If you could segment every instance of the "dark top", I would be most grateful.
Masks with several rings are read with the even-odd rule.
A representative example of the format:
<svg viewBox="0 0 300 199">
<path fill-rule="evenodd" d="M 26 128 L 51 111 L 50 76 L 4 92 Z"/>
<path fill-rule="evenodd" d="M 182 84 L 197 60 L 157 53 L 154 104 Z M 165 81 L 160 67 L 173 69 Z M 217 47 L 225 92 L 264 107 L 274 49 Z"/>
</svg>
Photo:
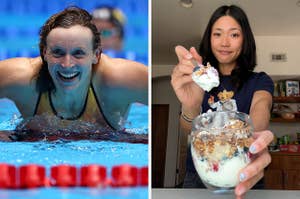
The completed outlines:
<svg viewBox="0 0 300 199">
<path fill-rule="evenodd" d="M 211 95 L 214 96 L 216 102 L 218 99 L 217 94 L 225 89 L 228 91 L 233 91 L 234 93 L 233 99 L 235 99 L 237 104 L 237 108 L 239 112 L 243 112 L 249 114 L 252 99 L 255 92 L 261 90 L 269 91 L 272 96 L 273 94 L 274 87 L 272 79 L 264 72 L 257 73 L 253 72 L 253 73 L 249 78 L 244 84 L 242 88 L 238 91 L 234 87 L 234 86 L 231 81 L 231 76 L 221 76 L 220 79 L 220 84 L 216 91 L 213 90 L 209 92 L 205 92 L 205 94 L 202 106 L 202 112 L 206 112 L 207 110 L 212 108 L 208 105 L 208 100 Z"/>
<path fill-rule="evenodd" d="M 254 72 L 244 84 L 240 90 L 235 89 L 234 85 L 233 85 L 231 80 L 231 76 L 220 76 L 220 84 L 218 88 L 213 90 L 209 92 L 205 92 L 205 95 L 203 101 L 202 108 L 202 112 L 206 112 L 209 109 L 213 109 L 208 105 L 208 100 L 211 95 L 214 96 L 214 102 L 218 101 L 218 97 L 217 94 L 225 89 L 228 91 L 234 91 L 233 99 L 236 99 L 237 109 L 239 112 L 243 112 L 249 114 L 251 103 L 253 96 L 256 91 L 263 90 L 268 92 L 273 96 L 274 86 L 272 79 L 265 73 L 263 72 L 258 73 Z M 186 188 L 190 188 L 203 187 L 200 179 L 194 167 L 191 154 L 190 147 L 188 149 L 187 157 L 186 174 L 183 186 Z"/>
</svg>

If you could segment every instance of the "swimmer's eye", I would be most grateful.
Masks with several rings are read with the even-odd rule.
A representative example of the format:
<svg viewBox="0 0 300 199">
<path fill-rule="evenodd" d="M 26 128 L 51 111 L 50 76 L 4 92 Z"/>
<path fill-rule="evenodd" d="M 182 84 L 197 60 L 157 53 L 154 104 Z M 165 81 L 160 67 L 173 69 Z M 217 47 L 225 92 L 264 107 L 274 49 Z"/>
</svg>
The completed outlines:
<svg viewBox="0 0 300 199">
<path fill-rule="evenodd" d="M 53 49 L 52 51 L 51 49 L 51 54 L 55 57 L 57 58 L 65 55 L 65 52 L 60 49 Z"/>
<path fill-rule="evenodd" d="M 81 58 L 85 56 L 86 54 L 83 50 L 79 49 L 74 51 L 73 50 L 72 55 L 77 58 Z"/>
</svg>

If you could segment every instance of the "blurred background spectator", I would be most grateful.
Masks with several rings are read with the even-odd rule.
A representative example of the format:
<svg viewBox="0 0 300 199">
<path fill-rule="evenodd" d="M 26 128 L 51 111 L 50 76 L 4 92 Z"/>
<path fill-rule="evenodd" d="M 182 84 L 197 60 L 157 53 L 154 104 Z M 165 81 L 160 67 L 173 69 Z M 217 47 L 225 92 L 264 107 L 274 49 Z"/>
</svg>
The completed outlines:
<svg viewBox="0 0 300 199">
<path fill-rule="evenodd" d="M 112 57 L 116 57 L 128 59 L 132 60 L 136 60 L 137 53 L 130 49 L 125 50 L 123 45 L 124 41 L 124 28 L 126 25 L 126 17 L 120 8 L 110 6 L 106 5 L 102 5 L 96 7 L 91 13 L 93 17 L 95 25 L 96 25 L 99 32 L 101 32 L 101 46 L 104 53 Z"/>
<path fill-rule="evenodd" d="M 114 57 L 120 57 L 129 59 L 144 63 L 146 65 L 148 65 L 148 0 L 92 0 L 88 1 L 84 0 L 54 0 L 48 1 L 26 0 L 1 0 L 0 9 L 0 60 L 12 57 L 34 57 L 39 55 L 38 40 L 38 33 L 45 20 L 51 15 L 63 9 L 68 6 L 74 5 L 85 9 L 91 13 L 96 12 L 98 8 L 105 6 L 112 8 L 112 11 L 117 10 L 120 12 L 112 12 L 111 18 L 117 19 L 111 24 L 115 27 L 121 28 L 120 43 L 110 45 L 103 43 L 103 47 L 108 55 Z M 106 36 L 113 35 L 118 32 L 109 31 L 108 26 L 104 27 L 108 29 L 102 29 L 103 39 L 104 41 Z"/>
<path fill-rule="evenodd" d="M 92 11 L 93 21 L 97 28 L 100 33 L 101 31 L 101 46 L 104 51 L 111 50 L 119 51 L 123 50 L 124 29 L 123 25 L 124 26 L 126 19 L 124 14 L 120 9 L 109 6 L 99 6 L 99 7 Z"/>
</svg>

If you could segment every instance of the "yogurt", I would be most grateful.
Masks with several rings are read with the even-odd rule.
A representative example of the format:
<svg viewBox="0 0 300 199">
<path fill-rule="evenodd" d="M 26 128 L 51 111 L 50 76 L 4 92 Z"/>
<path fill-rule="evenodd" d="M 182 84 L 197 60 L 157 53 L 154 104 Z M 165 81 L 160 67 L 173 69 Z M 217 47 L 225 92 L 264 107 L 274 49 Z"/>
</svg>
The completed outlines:
<svg viewBox="0 0 300 199">
<path fill-rule="evenodd" d="M 194 163 L 196 170 L 200 177 L 204 182 L 214 186 L 216 187 L 231 188 L 236 186 L 239 182 L 238 176 L 238 172 L 247 165 L 250 161 L 248 156 L 246 153 L 240 154 L 231 158 L 227 160 L 222 161 L 210 162 L 201 158 L 202 157 L 197 157 L 197 155 L 195 150 L 192 146 L 192 154 Z"/>
<path fill-rule="evenodd" d="M 195 70 L 192 74 L 192 77 L 193 81 L 203 89 L 208 92 L 213 88 L 219 86 L 219 78 L 218 71 L 208 63 L 207 62 L 207 66 L 203 66 L 203 65 L 200 66 L 195 68 Z"/>
<path fill-rule="evenodd" d="M 230 189 L 235 187 L 239 182 L 238 174 L 240 170 L 246 166 L 250 161 L 250 154 L 248 150 L 253 140 L 251 133 L 252 128 L 241 120 L 233 120 L 231 119 L 221 128 L 216 129 L 212 128 L 208 131 L 193 132 L 193 135 L 191 147 L 191 151 L 195 168 L 201 179 L 208 188 L 212 187 L 216 189 Z"/>
</svg>

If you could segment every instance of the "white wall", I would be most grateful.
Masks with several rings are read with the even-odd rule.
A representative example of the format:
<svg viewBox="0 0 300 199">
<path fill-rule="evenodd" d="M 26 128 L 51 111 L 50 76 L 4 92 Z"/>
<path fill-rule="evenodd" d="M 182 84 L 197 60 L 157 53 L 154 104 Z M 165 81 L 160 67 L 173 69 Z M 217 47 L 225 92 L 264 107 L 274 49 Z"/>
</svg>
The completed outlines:
<svg viewBox="0 0 300 199">
<path fill-rule="evenodd" d="M 257 46 L 257 60 L 258 64 L 256 70 L 257 71 L 266 71 L 269 75 L 273 76 L 292 75 L 296 75 L 300 76 L 300 36 L 256 36 L 255 38 Z M 287 62 L 271 62 L 271 53 L 286 53 L 287 57 Z"/>
<path fill-rule="evenodd" d="M 257 60 L 258 64 L 256 70 L 257 71 L 264 71 L 271 76 L 273 80 L 295 78 L 300 80 L 300 36 L 256 36 L 255 38 L 257 46 Z M 288 134 L 295 139 L 295 133 L 300 131 L 300 127 L 299 123 L 274 123 L 270 122 L 270 130 L 278 137 Z M 271 53 L 285 53 L 287 57 L 286 62 L 271 62 Z"/>
</svg>

